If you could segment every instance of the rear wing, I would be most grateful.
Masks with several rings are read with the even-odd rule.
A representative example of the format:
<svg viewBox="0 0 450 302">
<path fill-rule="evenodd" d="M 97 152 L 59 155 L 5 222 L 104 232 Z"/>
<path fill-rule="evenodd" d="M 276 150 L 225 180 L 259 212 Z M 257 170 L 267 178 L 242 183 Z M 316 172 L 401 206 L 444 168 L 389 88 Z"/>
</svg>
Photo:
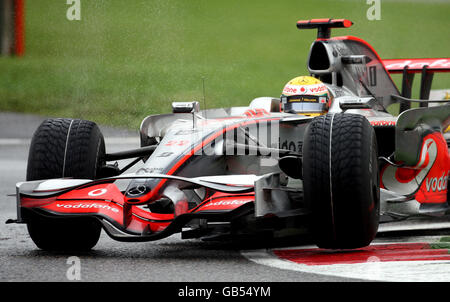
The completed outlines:
<svg viewBox="0 0 450 302">
<path fill-rule="evenodd" d="M 420 59 L 389 59 L 383 60 L 386 70 L 391 74 L 403 74 L 401 92 L 401 96 L 405 98 L 411 98 L 411 91 L 415 74 L 419 73 L 421 74 L 420 97 L 421 100 L 428 100 L 429 98 L 434 73 L 450 72 L 450 58 L 422 58 Z M 410 103 L 406 102 L 400 102 L 400 113 L 410 108 Z M 422 107 L 427 107 L 428 105 L 425 101 L 419 105 Z"/>
<path fill-rule="evenodd" d="M 297 23 L 297 29 L 311 29 L 318 28 L 317 39 L 329 39 L 331 36 L 331 28 L 347 28 L 352 26 L 354 24 L 350 20 L 344 19 L 313 19 L 309 20 L 299 20 Z"/>
<path fill-rule="evenodd" d="M 450 58 L 424 59 L 400 59 L 382 60 L 373 48 L 364 40 L 350 36 L 337 37 L 331 38 L 331 28 L 350 28 L 354 23 L 346 19 L 313 19 L 297 21 L 297 28 L 301 30 L 306 29 L 317 29 L 317 39 L 313 43 L 310 50 L 307 66 L 310 73 L 324 82 L 339 86 L 345 86 L 359 97 L 369 94 L 375 97 L 385 109 L 392 104 L 400 104 L 400 113 L 411 108 L 411 102 L 419 102 L 421 107 L 428 107 L 429 103 L 437 103 L 429 100 L 433 77 L 435 72 L 450 72 Z M 415 73 L 421 73 L 420 100 L 411 100 L 411 92 Z M 402 88 L 401 93 L 390 76 L 395 73 L 403 74 Z"/>
<path fill-rule="evenodd" d="M 403 73 L 405 69 L 409 73 L 422 73 L 424 69 L 427 73 L 444 72 L 450 72 L 450 58 L 429 58 L 425 59 L 388 59 L 382 60 L 385 66 L 389 73 Z"/>
</svg>

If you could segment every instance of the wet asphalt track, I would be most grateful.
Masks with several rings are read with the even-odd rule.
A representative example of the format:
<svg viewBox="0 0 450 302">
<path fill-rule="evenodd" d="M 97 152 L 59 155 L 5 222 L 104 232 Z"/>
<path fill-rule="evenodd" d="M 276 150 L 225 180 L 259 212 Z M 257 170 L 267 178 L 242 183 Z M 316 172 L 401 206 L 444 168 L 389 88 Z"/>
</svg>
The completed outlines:
<svg viewBox="0 0 450 302">
<path fill-rule="evenodd" d="M 29 237 L 25 225 L 3 224 L 9 218 L 16 218 L 15 207 L 15 197 L 6 195 L 14 193 L 15 183 L 24 180 L 30 137 L 43 118 L 34 116 L 8 113 L 0 113 L 0 281 L 68 281 L 66 274 L 71 265 L 66 263 L 69 256 L 78 256 L 81 262 L 81 281 L 143 281 L 174 282 L 295 282 L 358 281 L 362 280 L 285 270 L 258 264 L 247 259 L 241 253 L 243 247 L 222 243 L 203 242 L 198 240 L 181 240 L 177 234 L 163 240 L 145 243 L 124 243 L 113 241 L 104 233 L 93 251 L 83 254 L 54 254 L 38 250 Z M 139 146 L 137 131 L 133 132 L 101 127 L 106 138 L 107 152 L 119 151 Z"/>
</svg>

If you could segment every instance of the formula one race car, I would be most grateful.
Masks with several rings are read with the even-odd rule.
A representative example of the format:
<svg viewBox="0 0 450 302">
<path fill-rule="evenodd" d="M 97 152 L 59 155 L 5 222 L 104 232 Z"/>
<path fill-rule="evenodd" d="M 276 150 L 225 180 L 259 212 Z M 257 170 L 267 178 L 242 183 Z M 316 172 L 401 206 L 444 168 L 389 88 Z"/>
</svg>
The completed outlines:
<svg viewBox="0 0 450 302">
<path fill-rule="evenodd" d="M 450 59 L 382 60 L 367 42 L 352 36 L 330 37 L 331 28 L 352 26 L 353 22 L 342 19 L 315 19 L 296 23 L 299 29 L 318 28 L 318 36 L 311 46 L 307 67 L 310 75 L 323 83 L 330 94 L 330 106 L 324 115 L 300 114 L 295 111 L 296 99 L 284 96 L 280 98 L 263 97 L 253 100 L 249 106 L 204 110 L 200 110 L 198 102 L 172 103 L 173 113 L 147 116 L 142 122 L 140 129 L 141 148 L 106 154 L 103 136 L 95 122 L 75 119 L 47 119 L 37 129 L 32 139 L 29 153 L 26 182 L 17 183 L 17 218 L 7 222 L 26 223 L 32 239 L 39 248 L 46 250 L 88 250 L 97 243 L 102 228 L 110 237 L 119 241 L 153 241 L 178 233 L 184 238 L 199 238 L 209 240 L 239 237 L 268 239 L 294 233 L 310 235 L 319 247 L 334 249 L 351 249 L 369 245 L 377 233 L 379 223 L 423 215 L 446 215 L 449 211 L 448 179 L 450 174 L 449 142 L 445 138 L 450 128 L 450 104 L 440 100 L 428 100 L 434 72 L 450 72 Z M 411 100 L 411 84 L 415 73 L 422 73 L 420 100 Z M 390 73 L 403 73 L 403 85 L 401 94 L 391 78 Z M 388 114 L 387 106 L 398 106 L 399 116 Z M 117 161 L 128 159 L 126 166 L 119 168 Z M 303 101 L 321 103 L 320 97 Z M 135 173 L 123 173 L 133 166 Z M 145 163 L 140 167 L 134 165 L 141 161 Z"/>
</svg>

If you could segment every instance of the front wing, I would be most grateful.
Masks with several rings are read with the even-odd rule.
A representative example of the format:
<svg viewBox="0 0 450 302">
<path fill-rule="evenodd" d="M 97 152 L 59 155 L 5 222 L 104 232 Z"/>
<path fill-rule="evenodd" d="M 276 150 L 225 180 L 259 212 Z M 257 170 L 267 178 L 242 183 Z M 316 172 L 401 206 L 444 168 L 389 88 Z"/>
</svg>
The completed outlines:
<svg viewBox="0 0 450 302">
<path fill-rule="evenodd" d="M 181 231 L 184 226 L 194 219 L 204 219 L 215 222 L 226 222 L 236 217 L 253 212 L 254 197 L 252 181 L 257 178 L 247 174 L 248 183 L 232 184 L 222 184 L 218 177 L 186 178 L 182 177 L 165 175 L 141 175 L 129 174 L 112 178 L 108 178 L 94 181 L 71 179 L 60 179 L 26 182 L 18 183 L 16 187 L 17 211 L 17 220 L 11 220 L 7 222 L 26 223 L 29 215 L 41 215 L 50 218 L 59 219 L 90 216 L 98 220 L 108 235 L 117 241 L 151 241 L 161 239 Z M 151 213 L 141 205 L 128 204 L 124 194 L 113 181 L 120 179 L 134 179 L 137 178 L 166 178 L 194 188 L 202 187 L 214 192 L 191 209 L 187 200 L 180 201 L 175 204 L 175 214 L 169 214 Z M 223 182 L 230 178 L 224 177 Z"/>
</svg>

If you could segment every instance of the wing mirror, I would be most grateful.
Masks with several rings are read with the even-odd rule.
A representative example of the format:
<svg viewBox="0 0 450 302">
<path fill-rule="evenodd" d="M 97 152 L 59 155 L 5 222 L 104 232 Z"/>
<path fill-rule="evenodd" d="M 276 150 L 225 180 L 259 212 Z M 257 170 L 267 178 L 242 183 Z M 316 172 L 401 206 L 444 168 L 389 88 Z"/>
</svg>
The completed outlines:
<svg viewBox="0 0 450 302">
<path fill-rule="evenodd" d="M 376 102 L 376 99 L 372 97 L 345 97 L 347 98 L 342 98 L 339 100 L 339 104 L 341 108 L 341 109 L 345 110 L 352 109 L 371 109 Z"/>
<path fill-rule="evenodd" d="M 172 112 L 175 113 L 189 113 L 198 112 L 200 111 L 200 107 L 199 102 L 195 101 L 191 102 L 172 102 Z"/>
</svg>

